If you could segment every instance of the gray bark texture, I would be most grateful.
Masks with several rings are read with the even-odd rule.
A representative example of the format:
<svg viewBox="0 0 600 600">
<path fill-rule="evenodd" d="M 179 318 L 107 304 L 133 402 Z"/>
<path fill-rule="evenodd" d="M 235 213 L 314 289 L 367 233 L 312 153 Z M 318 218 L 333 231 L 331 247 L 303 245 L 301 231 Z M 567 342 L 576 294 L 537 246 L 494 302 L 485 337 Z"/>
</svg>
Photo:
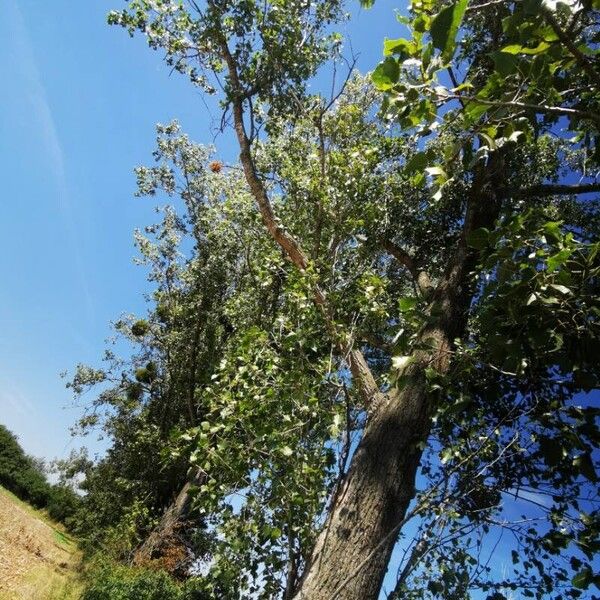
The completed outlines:
<svg viewBox="0 0 600 600">
<path fill-rule="evenodd" d="M 371 412 L 362 439 L 353 458 L 341 491 L 318 539 L 310 562 L 299 585 L 295 600 L 377 600 L 393 549 L 415 491 L 415 480 L 422 452 L 421 448 L 430 433 L 432 409 L 424 375 L 425 367 L 433 367 L 440 375 L 448 372 L 453 340 L 463 333 L 473 294 L 472 274 L 478 256 L 467 244 L 468 233 L 482 226 L 491 227 L 499 215 L 500 202 L 495 193 L 495 183 L 500 175 L 502 161 L 499 155 L 479 172 L 468 199 L 463 232 L 444 276 L 434 291 L 431 304 L 440 316 L 436 323 L 425 328 L 417 345 L 426 344 L 431 350 L 416 350 L 404 374 L 409 380 L 401 389 L 387 393 Z"/>
</svg>

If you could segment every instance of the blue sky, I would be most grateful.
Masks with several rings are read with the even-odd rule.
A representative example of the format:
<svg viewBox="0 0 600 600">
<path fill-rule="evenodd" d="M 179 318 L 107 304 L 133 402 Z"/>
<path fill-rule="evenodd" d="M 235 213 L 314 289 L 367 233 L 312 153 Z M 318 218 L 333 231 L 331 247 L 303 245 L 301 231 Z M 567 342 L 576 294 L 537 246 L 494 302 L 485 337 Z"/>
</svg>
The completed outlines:
<svg viewBox="0 0 600 600">
<path fill-rule="evenodd" d="M 17 434 L 28 453 L 49 458 L 63 456 L 82 442 L 70 438 L 69 429 L 79 414 L 59 374 L 80 362 L 97 364 L 110 331 L 109 323 L 122 313 L 144 311 L 145 273 L 133 264 L 132 230 L 154 221 L 151 201 L 134 198 L 135 181 L 132 171 L 136 165 L 150 162 L 154 143 L 154 124 L 177 118 L 193 139 L 207 144 L 214 141 L 213 125 L 220 117 L 217 107 L 208 106 L 182 76 L 170 75 L 159 54 L 149 51 L 141 37 L 131 40 L 124 30 L 106 25 L 106 12 L 124 5 L 120 0 L 52 0 L 4 0 L 0 30 L 0 72 L 3 84 L 0 96 L 0 171 L 3 193 L 0 227 L 0 421 Z M 397 36 L 400 28 L 393 15 L 395 4 L 382 1 L 371 11 L 361 11 L 357 1 L 348 5 L 354 16 L 348 29 L 354 51 L 360 53 L 359 68 L 365 72 L 378 64 L 383 36 Z M 236 154 L 227 136 L 215 139 L 219 152 L 231 160 Z M 94 451 L 103 447 L 88 438 L 83 442 Z"/>
</svg>

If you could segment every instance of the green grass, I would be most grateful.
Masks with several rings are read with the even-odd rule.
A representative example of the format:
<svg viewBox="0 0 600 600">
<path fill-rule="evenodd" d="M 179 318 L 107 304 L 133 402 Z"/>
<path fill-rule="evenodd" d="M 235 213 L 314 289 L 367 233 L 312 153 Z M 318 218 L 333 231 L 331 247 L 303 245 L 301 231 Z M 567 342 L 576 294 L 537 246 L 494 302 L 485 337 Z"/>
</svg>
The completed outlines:
<svg viewBox="0 0 600 600">
<path fill-rule="evenodd" d="M 61 570 L 60 571 L 50 566 L 42 565 L 31 572 L 24 581 L 22 590 L 24 594 L 23 599 L 50 600 L 78 600 L 81 596 L 83 586 L 79 579 L 78 574 L 69 569 Z"/>
<path fill-rule="evenodd" d="M 75 550 L 75 544 L 76 544 L 75 540 L 66 534 L 66 533 L 53 528 L 54 539 L 55 539 L 57 543 L 63 547 L 68 550 L 70 549 Z"/>
</svg>

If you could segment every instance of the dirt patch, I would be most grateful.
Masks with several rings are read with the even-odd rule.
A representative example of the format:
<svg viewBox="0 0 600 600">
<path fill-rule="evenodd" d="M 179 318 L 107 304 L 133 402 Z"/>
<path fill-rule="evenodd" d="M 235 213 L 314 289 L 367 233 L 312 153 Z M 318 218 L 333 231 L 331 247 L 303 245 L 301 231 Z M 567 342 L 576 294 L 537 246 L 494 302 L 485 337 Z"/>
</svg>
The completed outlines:
<svg viewBox="0 0 600 600">
<path fill-rule="evenodd" d="M 43 514 L 35 511 L 4 490 L 0 488 L 0 600 L 46 600 L 72 597 L 69 587 L 74 590 L 77 586 L 73 583 L 73 570 L 79 559 L 75 542 L 60 528 L 45 518 Z"/>
</svg>

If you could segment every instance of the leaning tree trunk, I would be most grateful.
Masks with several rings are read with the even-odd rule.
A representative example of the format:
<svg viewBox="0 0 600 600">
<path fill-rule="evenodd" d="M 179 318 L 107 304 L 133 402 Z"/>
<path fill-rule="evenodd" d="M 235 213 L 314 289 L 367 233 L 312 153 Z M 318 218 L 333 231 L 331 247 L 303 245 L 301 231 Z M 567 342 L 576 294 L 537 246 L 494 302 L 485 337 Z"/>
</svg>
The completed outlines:
<svg viewBox="0 0 600 600">
<path fill-rule="evenodd" d="M 432 366 L 441 376 L 449 371 L 452 341 L 463 334 L 469 307 L 473 298 L 473 272 L 478 254 L 467 243 L 468 233 L 480 227 L 491 227 L 498 216 L 501 203 L 495 190 L 502 164 L 502 155 L 498 154 L 487 167 L 480 170 L 469 195 L 462 236 L 444 276 L 433 293 L 431 305 L 440 316 L 435 323 L 426 327 L 417 342 L 417 347 L 427 346 L 428 350 L 418 349 L 402 374 L 407 381 L 402 388 L 384 395 L 369 411 L 368 421 L 340 492 L 314 548 L 310 562 L 300 582 L 295 600 L 376 600 L 409 505 L 415 494 L 415 480 L 424 445 L 430 432 L 432 411 L 424 369 Z"/>
<path fill-rule="evenodd" d="M 421 454 L 418 443 L 426 439 L 430 426 L 424 382 L 416 380 L 405 388 L 401 394 L 388 400 L 370 421 L 365 429 L 362 441 L 354 456 L 350 470 L 324 529 L 319 536 L 311 561 L 296 598 L 309 600 L 373 599 L 377 598 L 398 532 L 409 504 L 414 495 L 415 477 Z"/>
<path fill-rule="evenodd" d="M 454 281 L 449 280 L 440 289 L 439 300 L 445 311 L 444 322 L 423 332 L 420 342 L 430 345 L 431 351 L 417 351 L 403 374 L 407 381 L 401 389 L 384 395 L 369 418 L 345 480 L 324 528 L 318 539 L 309 565 L 304 575 L 295 598 L 299 600 L 375 600 L 378 596 L 390 558 L 409 505 L 415 494 L 415 480 L 421 457 L 423 444 L 427 439 L 431 425 L 431 409 L 424 369 L 430 365 L 443 375 L 449 368 L 449 352 L 457 325 L 464 320 L 460 314 L 468 301 L 462 293 L 457 293 L 464 275 L 463 264 L 451 274 Z"/>
<path fill-rule="evenodd" d="M 193 480 L 186 482 L 175 499 L 163 514 L 159 523 L 134 553 L 132 563 L 138 565 L 159 564 L 162 568 L 175 575 L 182 576 L 186 575 L 187 568 L 193 555 L 189 544 L 188 533 L 193 524 L 191 516 L 192 502 L 192 496 L 191 491 L 192 487 L 199 484 L 199 476 Z"/>
</svg>

